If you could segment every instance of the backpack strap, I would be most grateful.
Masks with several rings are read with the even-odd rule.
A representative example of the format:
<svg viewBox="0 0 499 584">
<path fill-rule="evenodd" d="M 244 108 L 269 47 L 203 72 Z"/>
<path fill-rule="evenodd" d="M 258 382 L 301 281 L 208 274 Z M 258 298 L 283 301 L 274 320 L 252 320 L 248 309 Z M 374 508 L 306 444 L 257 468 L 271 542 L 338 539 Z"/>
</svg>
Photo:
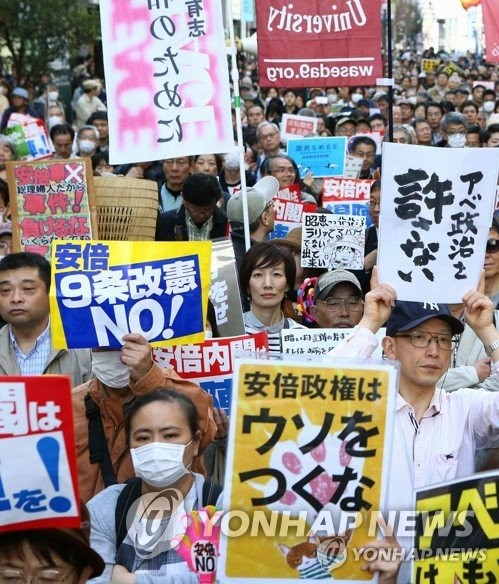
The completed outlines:
<svg viewBox="0 0 499 584">
<path fill-rule="evenodd" d="M 141 496 L 142 484 L 142 479 L 135 477 L 128 480 L 118 497 L 115 510 L 116 552 L 118 550 L 126 536 L 128 529 L 126 519 L 130 508 L 134 502 L 136 500 Z"/>
<path fill-rule="evenodd" d="M 110 455 L 100 411 L 96 403 L 94 402 L 89 393 L 85 397 L 85 406 L 86 416 L 88 420 L 88 439 L 90 464 L 99 463 L 105 487 L 116 484 L 116 478 Z"/>
<path fill-rule="evenodd" d="M 204 507 L 210 505 L 215 506 L 218 499 L 223 489 L 221 485 L 205 480 L 203 485 L 202 492 L 202 506 Z"/>
</svg>

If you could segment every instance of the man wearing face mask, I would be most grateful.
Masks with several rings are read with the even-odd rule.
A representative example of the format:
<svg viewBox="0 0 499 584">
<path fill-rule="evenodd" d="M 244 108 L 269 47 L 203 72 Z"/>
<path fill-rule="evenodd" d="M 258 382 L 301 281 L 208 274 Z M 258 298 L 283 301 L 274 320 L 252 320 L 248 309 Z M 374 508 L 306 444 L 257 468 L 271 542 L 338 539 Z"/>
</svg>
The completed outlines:
<svg viewBox="0 0 499 584">
<path fill-rule="evenodd" d="M 121 351 L 92 350 L 92 372 L 96 378 L 73 389 L 73 406 L 80 496 L 85 502 L 111 484 L 122 483 L 134 476 L 129 450 L 126 445 L 124 420 L 125 414 L 135 397 L 147 394 L 160 388 L 174 389 L 189 396 L 197 407 L 200 417 L 200 428 L 202 433 L 201 448 L 193 463 L 193 471 L 205 473 L 201 453 L 213 439 L 217 430 L 213 418 L 212 397 L 196 384 L 180 378 L 172 369 L 160 367 L 152 361 L 151 348 L 145 338 L 138 334 L 132 333 L 124 336 Z"/>
<path fill-rule="evenodd" d="M 441 128 L 444 139 L 436 145 L 439 147 L 462 148 L 466 145 L 466 139 L 467 125 L 465 116 L 458 112 L 448 112 L 442 119 L 441 124 Z"/>
<path fill-rule="evenodd" d="M 76 155 L 82 157 L 91 158 L 96 151 L 99 144 L 100 135 L 97 129 L 93 126 L 89 125 L 85 125 L 78 130 L 76 138 Z"/>
</svg>

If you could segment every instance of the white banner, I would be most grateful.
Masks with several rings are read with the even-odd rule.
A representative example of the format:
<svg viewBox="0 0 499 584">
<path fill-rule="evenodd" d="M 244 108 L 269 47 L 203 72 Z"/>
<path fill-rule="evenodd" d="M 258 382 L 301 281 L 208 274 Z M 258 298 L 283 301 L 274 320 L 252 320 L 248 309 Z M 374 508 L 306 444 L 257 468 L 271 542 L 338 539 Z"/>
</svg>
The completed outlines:
<svg viewBox="0 0 499 584">
<path fill-rule="evenodd" d="M 496 148 L 473 149 L 435 148 L 383 143 L 383 165 L 378 254 L 379 283 L 388 283 L 394 287 L 400 300 L 446 303 L 459 303 L 466 292 L 478 285 L 483 265 L 487 238 L 494 208 L 499 159 Z"/>
<path fill-rule="evenodd" d="M 227 58 L 220 1 L 214 0 L 161 2 L 156 0 L 138 3 L 131 0 L 108 0 L 100 5 L 101 22 L 109 121 L 110 159 L 111 164 L 141 162 L 188 155 L 226 152 L 234 148 Z"/>
</svg>

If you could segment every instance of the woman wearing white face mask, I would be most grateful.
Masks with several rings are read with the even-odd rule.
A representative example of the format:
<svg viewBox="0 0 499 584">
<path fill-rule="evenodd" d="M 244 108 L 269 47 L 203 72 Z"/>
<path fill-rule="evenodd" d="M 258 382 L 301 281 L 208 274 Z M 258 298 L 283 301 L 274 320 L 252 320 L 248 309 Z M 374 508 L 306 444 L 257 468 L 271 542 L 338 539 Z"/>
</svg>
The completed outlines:
<svg viewBox="0 0 499 584">
<path fill-rule="evenodd" d="M 92 350 L 92 373 L 95 378 L 73 389 L 72 396 L 80 496 L 86 502 L 109 485 L 125 482 L 135 475 L 125 435 L 125 413 L 136 398 L 153 392 L 160 388 L 170 388 L 187 395 L 194 401 L 199 413 L 202 434 L 201 449 L 206 448 L 212 441 L 217 430 L 212 415 L 212 399 L 198 384 L 180 378 L 172 368 L 153 363 L 150 345 L 145 338 L 136 333 L 129 333 L 123 337 L 122 351 Z M 204 473 L 203 459 L 199 456 L 195 458 L 193 470 Z"/>
<path fill-rule="evenodd" d="M 113 485 L 92 499 L 88 505 L 91 516 L 91 546 L 107 563 L 102 577 L 93 580 L 97 584 L 109 582 L 111 578 L 119 583 L 198 584 L 197 576 L 189 571 L 188 566 L 174 549 L 185 531 L 185 513 L 208 504 L 220 503 L 220 487 L 208 497 L 203 477 L 191 471 L 192 462 L 199 450 L 201 438 L 196 407 L 188 397 L 171 390 L 159 390 L 134 401 L 126 418 L 126 432 L 137 479 L 127 485 Z"/>
</svg>

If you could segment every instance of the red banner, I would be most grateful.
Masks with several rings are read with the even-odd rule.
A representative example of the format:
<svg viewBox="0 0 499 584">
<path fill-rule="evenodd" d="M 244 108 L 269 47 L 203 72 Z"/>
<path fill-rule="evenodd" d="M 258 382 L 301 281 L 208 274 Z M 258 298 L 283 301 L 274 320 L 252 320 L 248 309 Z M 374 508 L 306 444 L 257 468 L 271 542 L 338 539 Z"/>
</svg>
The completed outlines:
<svg viewBox="0 0 499 584">
<path fill-rule="evenodd" d="M 499 23 L 498 0 L 482 0 L 483 19 L 485 32 L 486 48 L 486 59 L 488 63 L 499 62 Z"/>
<path fill-rule="evenodd" d="M 381 47 L 381 0 L 338 0 L 333 3 L 329 0 L 296 0 L 292 3 L 285 3 L 279 0 L 256 0 L 260 83 L 263 87 L 315 87 L 376 85 L 376 79 L 382 76 Z"/>
</svg>

